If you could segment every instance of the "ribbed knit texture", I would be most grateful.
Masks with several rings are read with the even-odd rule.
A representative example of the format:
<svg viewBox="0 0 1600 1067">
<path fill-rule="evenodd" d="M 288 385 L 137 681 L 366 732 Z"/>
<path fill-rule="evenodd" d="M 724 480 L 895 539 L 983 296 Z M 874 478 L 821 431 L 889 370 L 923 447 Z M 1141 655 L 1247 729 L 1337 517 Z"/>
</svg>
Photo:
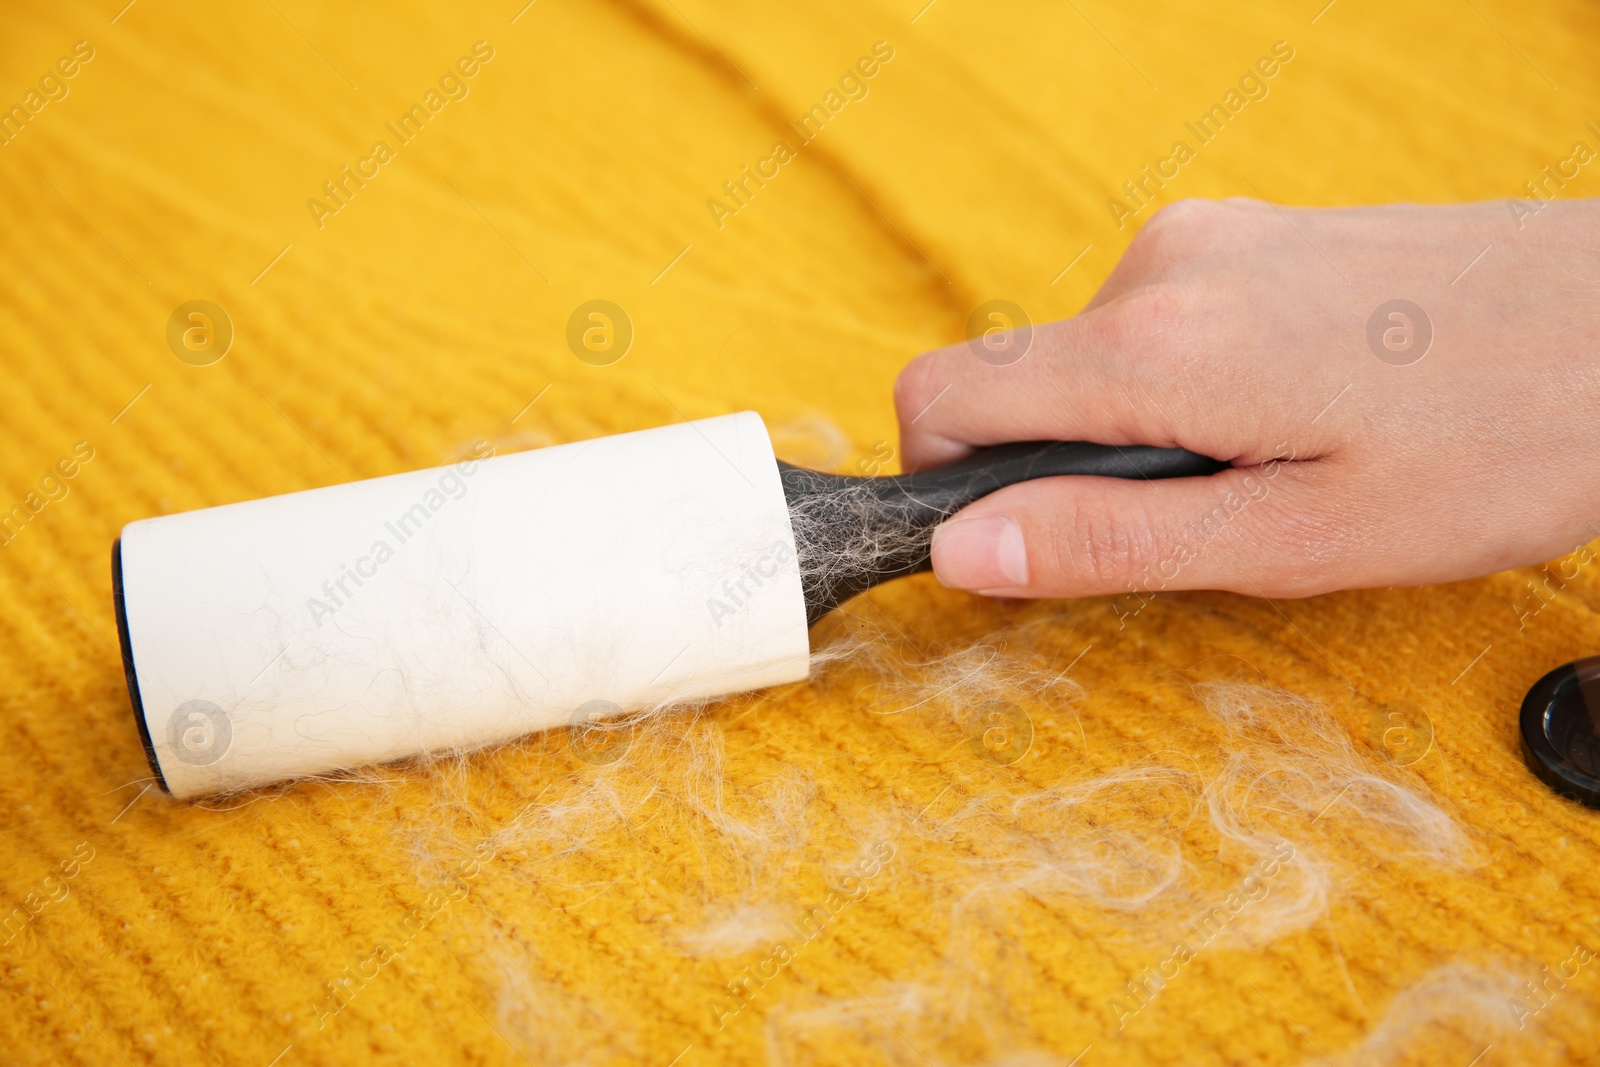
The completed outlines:
<svg viewBox="0 0 1600 1067">
<path fill-rule="evenodd" d="M 731 700 L 645 730 L 614 766 L 579 759 L 561 732 L 434 767 L 383 768 L 368 781 L 301 784 L 216 804 L 178 804 L 151 787 L 120 672 L 107 553 L 123 523 L 156 515 L 445 463 L 482 438 L 507 451 L 750 408 L 763 413 L 787 458 L 848 471 L 894 447 L 893 376 L 917 352 L 959 340 L 979 302 L 1007 298 L 1044 322 L 1079 310 L 1153 207 L 1117 227 L 1106 200 L 1156 162 L 1280 40 L 1295 54 L 1158 197 L 1248 195 L 1301 205 L 1507 198 L 1582 141 L 1600 150 L 1600 13 L 1585 1 L 1277 4 L 823 0 L 755 9 L 725 0 L 411 5 L 31 3 L 8 10 L 0 33 L 0 105 L 11 106 L 83 40 L 94 52 L 0 151 L 0 508 L 19 506 L 81 441 L 93 453 L 0 551 L 0 907 L 0 1061 L 22 1063 L 408 1063 L 1183 1064 L 1336 1062 L 1375 1032 L 1404 991 L 1468 965 L 1519 982 L 1600 944 L 1599 816 L 1550 795 L 1517 754 L 1516 709 L 1545 670 L 1600 649 L 1595 568 L 1533 600 L 1534 569 L 1451 585 L 1271 602 L 1217 594 L 1162 595 L 1121 626 L 1109 600 L 1006 606 L 906 580 L 850 606 L 892 642 L 812 682 Z M 1206 947 L 1120 1028 L 1114 998 L 1172 951 L 1174 906 L 1104 909 L 1069 892 L 1031 892 L 999 852 L 1015 800 L 1133 766 L 1170 766 L 1212 780 L 1236 743 L 1204 709 L 1191 683 L 1237 677 L 1317 700 L 1363 758 L 1434 800 L 1467 834 L 1477 859 L 1461 868 L 1375 849 L 1372 824 L 1343 801 L 1283 832 L 1334 872 L 1326 913 L 1305 929 Z M 873 666 L 995 643 L 1083 690 L 1024 702 L 1034 737 L 1027 757 L 1004 767 L 968 743 L 962 712 L 907 708 Z M 1519 1030 L 1505 996 L 1398 1041 L 1413 1063 L 1598 1062 L 1600 962 L 1587 963 Z M 1209 908 L 1247 873 L 1186 790 L 1110 790 L 1074 817 L 1083 841 L 1111 826 L 1151 854 L 1181 855 L 1192 900 Z M 598 297 L 626 308 L 637 338 L 614 366 L 581 363 L 565 341 L 571 310 Z M 224 307 L 237 335 L 220 363 L 193 367 L 168 349 L 167 318 L 190 299 Z M 1433 746 L 1409 768 L 1383 762 L 1372 716 L 1404 699 L 1432 718 Z M 493 53 L 408 144 L 388 130 L 481 40 Z M 881 41 L 893 52 L 809 145 L 789 130 Z M 855 869 L 865 892 L 777 965 L 772 949 Z M 723 189 L 781 141 L 798 151 L 740 206 Z M 383 140 L 394 154 L 337 206 L 323 189 Z M 1561 195 L 1600 194 L 1593 163 Z"/>
</svg>

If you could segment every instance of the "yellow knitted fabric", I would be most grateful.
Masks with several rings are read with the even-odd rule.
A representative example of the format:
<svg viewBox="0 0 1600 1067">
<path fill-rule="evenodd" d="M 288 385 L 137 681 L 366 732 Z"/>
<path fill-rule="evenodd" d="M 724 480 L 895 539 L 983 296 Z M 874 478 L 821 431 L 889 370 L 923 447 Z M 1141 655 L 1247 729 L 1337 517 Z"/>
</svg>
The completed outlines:
<svg viewBox="0 0 1600 1067">
<path fill-rule="evenodd" d="M 446 463 L 482 438 L 507 451 L 745 409 L 762 412 L 786 458 L 841 470 L 893 468 L 893 376 L 916 352 L 959 340 L 979 303 L 1004 298 L 1044 322 L 1078 310 L 1155 207 L 1178 197 L 1244 195 L 1303 205 L 1508 198 L 1600 136 L 1600 12 L 1583 0 L 1112 5 L 1104 0 L 825 0 L 755 9 L 725 0 L 522 1 L 408 6 L 31 0 L 8 10 L 0 34 L 0 265 L 0 506 L 13 514 L 0 547 L 1 1061 L 21 1063 L 407 1063 L 1186 1064 L 1600 1062 L 1598 815 L 1554 797 L 1522 767 L 1514 718 L 1524 691 L 1548 668 L 1600 650 L 1600 585 L 1591 566 L 1281 603 L 1210 594 L 1022 605 L 983 602 L 918 577 L 872 593 L 815 634 L 832 648 L 866 627 L 886 637 L 811 681 L 711 705 L 641 729 L 613 763 L 554 733 L 467 758 L 187 805 L 152 789 L 121 675 L 108 575 L 111 540 L 133 519 Z M 1289 858 L 1261 858 L 1224 839 L 1203 798 L 1244 758 L 1267 770 L 1251 794 L 1300 798 L 1249 817 Z M 596 298 L 624 308 L 635 337 L 620 362 L 580 361 L 566 340 L 572 310 Z M 1437 806 L 1448 822 L 1383 828 L 1372 781 L 1274 773 L 1340 758 Z M 231 347 L 186 349 L 174 310 L 200 299 L 225 312 Z M 1218 678 L 1258 684 L 1256 725 L 1218 718 Z M 983 662 L 1007 667 L 997 706 L 949 699 Z M 1189 130 L 1232 92 L 1241 103 L 1207 140 Z M 1184 922 L 1220 907 L 1229 927 L 1201 945 Z M 1275 739 L 1272 717 L 1327 727 L 1309 741 Z M 1559 195 L 1600 194 L 1591 163 Z"/>
</svg>

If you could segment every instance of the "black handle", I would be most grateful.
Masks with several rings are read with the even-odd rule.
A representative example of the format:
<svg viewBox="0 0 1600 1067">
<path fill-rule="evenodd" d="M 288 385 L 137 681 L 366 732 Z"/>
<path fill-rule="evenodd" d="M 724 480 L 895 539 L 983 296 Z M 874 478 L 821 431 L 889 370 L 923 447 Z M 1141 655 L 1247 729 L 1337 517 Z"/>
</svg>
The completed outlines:
<svg viewBox="0 0 1600 1067">
<path fill-rule="evenodd" d="M 1061 442 L 1020 442 L 989 447 L 944 467 L 897 476 L 861 477 L 828 474 L 777 463 L 792 518 L 810 626 L 843 601 L 884 581 L 931 569 L 930 547 L 934 530 L 941 521 L 978 499 L 1008 485 L 1043 477 L 1088 476 L 1157 479 L 1211 475 L 1229 465 L 1182 449 Z"/>
</svg>

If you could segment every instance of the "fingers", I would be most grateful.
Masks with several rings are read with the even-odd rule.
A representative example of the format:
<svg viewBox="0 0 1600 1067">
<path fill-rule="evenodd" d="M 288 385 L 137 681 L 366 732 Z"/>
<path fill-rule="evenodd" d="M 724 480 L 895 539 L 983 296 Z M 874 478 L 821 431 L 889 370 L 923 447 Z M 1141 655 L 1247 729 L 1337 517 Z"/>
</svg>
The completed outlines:
<svg viewBox="0 0 1600 1067">
<path fill-rule="evenodd" d="M 1281 427 L 1265 424 L 1282 413 L 1244 400 L 1276 385 L 1303 393 L 1317 374 L 1334 375 L 1330 361 L 1312 364 L 1306 373 L 1283 379 L 1284 349 L 1307 319 L 1299 307 L 1284 299 L 1298 275 L 1261 267 L 1279 261 L 1276 244 L 1285 241 L 1282 211 L 1261 203 L 1233 199 L 1217 202 L 1186 199 L 1163 208 L 1143 226 L 1089 306 L 1073 319 L 1009 332 L 1010 345 L 985 346 L 980 339 L 925 354 L 908 365 L 897 381 L 895 395 L 905 465 L 910 471 L 958 459 L 975 447 L 1007 441 L 1043 439 L 1179 446 L 1224 460 L 1264 461 Z"/>
<path fill-rule="evenodd" d="M 1204 399 L 1228 376 L 1193 371 L 1216 345 L 1203 334 L 1208 320 L 1182 291 L 1169 288 L 1135 290 L 1073 319 L 1032 328 L 1031 344 L 1013 363 L 988 363 L 980 341 L 926 353 L 907 366 L 896 383 L 895 396 L 904 462 L 910 471 L 948 462 L 984 445 L 1021 440 L 1088 440 L 1112 444 L 1179 445 L 1229 461 L 1234 455 L 1207 451 L 1220 444 L 1205 413 L 1216 408 Z"/>
<path fill-rule="evenodd" d="M 1022 597 L 1074 597 L 1185 589 L 1222 589 L 1254 595 L 1307 595 L 1348 582 L 1336 574 L 1341 557 L 1339 524 L 1318 520 L 1323 511 L 1312 493 L 1303 492 L 1309 464 L 1274 462 L 1257 467 L 1227 470 L 1211 477 L 1145 481 L 1078 477 L 1042 479 L 1002 489 L 964 509 L 937 529 L 932 546 L 934 572 L 944 585 L 987 594 Z"/>
</svg>

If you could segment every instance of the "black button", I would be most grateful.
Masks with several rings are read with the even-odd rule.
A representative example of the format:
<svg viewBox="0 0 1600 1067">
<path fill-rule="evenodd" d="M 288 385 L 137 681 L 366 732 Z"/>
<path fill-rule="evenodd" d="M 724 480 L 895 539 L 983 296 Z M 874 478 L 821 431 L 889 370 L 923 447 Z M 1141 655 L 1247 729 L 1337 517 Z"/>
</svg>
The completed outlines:
<svg viewBox="0 0 1600 1067">
<path fill-rule="evenodd" d="M 1549 673 L 1531 688 L 1521 710 L 1522 748 L 1528 767 L 1558 794 L 1577 800 L 1590 807 L 1600 808 L 1600 656 L 1572 662 Z"/>
</svg>

